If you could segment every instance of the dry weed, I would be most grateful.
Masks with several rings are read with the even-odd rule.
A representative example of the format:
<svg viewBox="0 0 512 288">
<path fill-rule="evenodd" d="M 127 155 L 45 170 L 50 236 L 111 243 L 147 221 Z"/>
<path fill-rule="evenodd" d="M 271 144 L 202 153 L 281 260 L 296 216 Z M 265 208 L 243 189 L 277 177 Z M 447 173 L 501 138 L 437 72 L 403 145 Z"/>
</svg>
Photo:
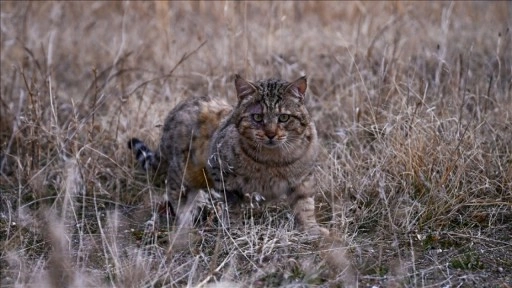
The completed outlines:
<svg viewBox="0 0 512 288">
<path fill-rule="evenodd" d="M 512 282 L 512 79 L 512 5 L 508 2 L 208 2 L 27 2 L 1 1 L 0 168 L 1 287 L 117 286 L 121 287 L 186 286 L 225 287 L 321 286 L 436 287 L 466 286 L 509 287 Z M 230 211 L 230 221 L 218 221 L 218 215 L 210 214 L 196 230 L 177 238 L 170 219 L 157 217 L 164 189 L 162 183 L 138 171 L 124 143 L 134 135 L 155 146 L 165 114 L 183 98 L 206 94 L 234 101 L 233 75 L 237 72 L 252 80 L 274 76 L 292 79 L 307 73 L 309 80 L 309 101 L 325 150 L 319 168 L 319 218 L 335 237 L 318 242 L 305 239 L 294 230 L 292 216 L 272 207 Z"/>
</svg>

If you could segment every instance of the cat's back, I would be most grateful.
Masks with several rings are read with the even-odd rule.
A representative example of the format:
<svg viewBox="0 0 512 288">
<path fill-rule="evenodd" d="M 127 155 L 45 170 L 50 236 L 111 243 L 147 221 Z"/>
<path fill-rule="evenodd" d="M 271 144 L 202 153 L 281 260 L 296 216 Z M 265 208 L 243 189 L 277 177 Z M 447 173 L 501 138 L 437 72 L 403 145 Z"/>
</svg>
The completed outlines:
<svg viewBox="0 0 512 288">
<path fill-rule="evenodd" d="M 206 184 L 205 175 L 203 169 L 206 165 L 208 148 L 211 139 L 219 124 L 226 115 L 230 113 L 233 107 L 223 99 L 218 99 L 207 96 L 190 98 L 181 102 L 172 109 L 166 118 L 162 132 L 162 138 L 160 144 L 160 152 L 168 161 L 171 169 L 176 165 L 187 162 L 185 179 L 191 187 L 204 188 Z"/>
<path fill-rule="evenodd" d="M 232 110 L 232 106 L 228 104 L 226 100 L 222 99 L 217 99 L 207 96 L 203 96 L 201 97 L 194 97 L 184 100 L 178 104 L 170 111 L 165 120 L 163 130 L 163 134 L 173 134 L 173 131 L 181 135 L 182 132 L 189 133 L 191 129 L 197 131 L 204 124 L 213 124 L 211 125 L 205 125 L 210 127 L 217 124 Z"/>
</svg>

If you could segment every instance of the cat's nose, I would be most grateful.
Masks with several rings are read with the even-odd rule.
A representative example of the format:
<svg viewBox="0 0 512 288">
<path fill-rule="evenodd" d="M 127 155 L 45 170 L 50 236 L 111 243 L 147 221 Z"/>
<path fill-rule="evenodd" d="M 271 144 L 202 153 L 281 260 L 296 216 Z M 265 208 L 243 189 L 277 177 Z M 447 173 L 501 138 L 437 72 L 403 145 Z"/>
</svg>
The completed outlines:
<svg viewBox="0 0 512 288">
<path fill-rule="evenodd" d="M 276 135 L 275 131 L 266 131 L 265 134 L 271 141 Z"/>
</svg>

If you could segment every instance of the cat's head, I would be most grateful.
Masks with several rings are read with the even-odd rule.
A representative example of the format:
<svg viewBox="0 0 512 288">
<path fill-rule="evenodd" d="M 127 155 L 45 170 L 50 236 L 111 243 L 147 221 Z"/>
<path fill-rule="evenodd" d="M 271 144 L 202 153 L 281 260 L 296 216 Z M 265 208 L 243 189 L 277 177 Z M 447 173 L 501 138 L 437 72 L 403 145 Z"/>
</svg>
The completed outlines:
<svg viewBox="0 0 512 288">
<path fill-rule="evenodd" d="M 240 134 L 248 143 L 260 148 L 277 149 L 281 148 L 287 150 L 298 148 L 297 145 L 304 142 L 305 137 L 311 137 L 307 134 L 313 132 L 309 128 L 311 119 L 304 103 L 305 95 L 307 87 L 307 81 L 305 76 L 302 77 L 292 82 L 276 79 L 263 80 L 252 83 L 236 74 L 235 83 L 238 99 L 237 109 L 239 109 L 239 113 L 237 121 L 237 128 Z"/>
</svg>

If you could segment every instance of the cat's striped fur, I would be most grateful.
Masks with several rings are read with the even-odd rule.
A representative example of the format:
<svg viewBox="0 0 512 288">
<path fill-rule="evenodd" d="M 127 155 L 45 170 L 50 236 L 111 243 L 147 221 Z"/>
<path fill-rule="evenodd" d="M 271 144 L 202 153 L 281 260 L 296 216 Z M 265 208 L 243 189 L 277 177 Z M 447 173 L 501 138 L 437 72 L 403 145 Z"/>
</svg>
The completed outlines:
<svg viewBox="0 0 512 288">
<path fill-rule="evenodd" d="M 224 101 L 207 97 L 189 99 L 179 104 L 170 112 L 165 121 L 159 149 L 154 153 L 135 137 L 127 143 L 134 153 L 144 169 L 167 170 L 167 185 L 171 202 L 177 214 L 180 225 L 189 225 L 196 198 L 202 189 L 215 190 L 218 198 L 231 202 L 237 202 L 255 198 L 278 201 L 289 204 L 293 210 L 300 229 L 316 235 L 328 233 L 326 229 L 319 227 L 315 219 L 313 198 L 315 191 L 313 172 L 318 150 L 318 143 L 316 130 L 304 103 L 307 84 L 305 76 L 292 82 L 276 79 L 265 80 L 252 83 L 237 75 L 235 81 L 238 103 L 234 108 Z"/>
</svg>

